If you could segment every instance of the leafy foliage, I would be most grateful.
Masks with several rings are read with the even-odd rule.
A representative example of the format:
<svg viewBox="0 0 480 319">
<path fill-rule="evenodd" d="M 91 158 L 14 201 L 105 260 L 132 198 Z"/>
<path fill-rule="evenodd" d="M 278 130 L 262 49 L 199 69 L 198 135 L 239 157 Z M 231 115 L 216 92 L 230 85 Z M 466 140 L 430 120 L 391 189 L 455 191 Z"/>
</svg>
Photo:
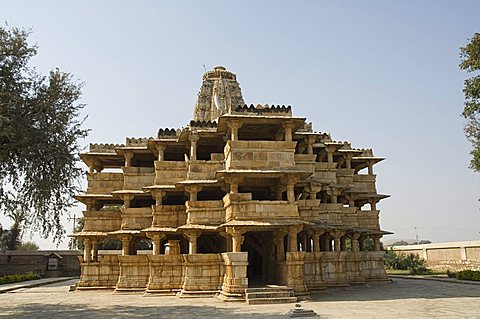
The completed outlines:
<svg viewBox="0 0 480 319">
<path fill-rule="evenodd" d="M 76 166 L 80 149 L 77 139 L 86 137 L 88 131 L 81 128 L 82 121 L 78 120 L 79 113 L 83 106 L 77 102 L 80 98 L 82 85 L 74 82 L 71 75 L 55 69 L 46 76 L 39 74 L 28 62 L 37 54 L 37 46 L 27 44 L 30 31 L 6 26 L 0 29 L 0 211 L 5 214 L 17 208 L 27 213 L 28 225 L 46 237 L 53 234 L 56 241 L 65 233 L 59 218 L 73 205 L 72 196 L 79 191 L 78 181 L 83 171 Z"/>
<path fill-rule="evenodd" d="M 467 137 L 472 144 L 473 148 L 471 152 L 472 157 L 470 167 L 480 173 L 480 76 L 478 74 L 469 78 L 464 81 L 464 87 L 463 91 L 465 96 L 465 103 L 462 115 L 467 121 L 464 130 Z M 464 47 L 460 48 L 460 59 L 461 57 L 460 69 L 468 72 L 466 73 L 478 73 L 480 70 L 480 33 L 475 33 L 469 43 Z"/>
<path fill-rule="evenodd" d="M 412 253 L 408 254 L 400 253 L 396 253 L 392 250 L 387 250 L 384 256 L 385 267 L 389 269 L 400 270 L 409 270 L 411 274 L 415 275 L 418 274 L 423 274 L 428 273 L 428 269 L 425 265 L 426 261 L 418 256 L 417 254 Z"/>
<path fill-rule="evenodd" d="M 21 242 L 18 246 L 17 244 L 16 250 L 33 251 L 39 250 L 39 247 L 35 242 L 31 241 L 27 241 L 25 242 Z"/>
<path fill-rule="evenodd" d="M 456 273 L 456 278 L 460 280 L 467 280 L 476 281 L 480 281 L 480 271 L 467 270 L 463 270 Z"/>
<path fill-rule="evenodd" d="M 0 277 L 0 285 L 18 282 L 32 280 L 39 279 L 42 277 L 38 274 L 34 273 L 29 273 L 25 274 L 17 274 Z"/>
</svg>

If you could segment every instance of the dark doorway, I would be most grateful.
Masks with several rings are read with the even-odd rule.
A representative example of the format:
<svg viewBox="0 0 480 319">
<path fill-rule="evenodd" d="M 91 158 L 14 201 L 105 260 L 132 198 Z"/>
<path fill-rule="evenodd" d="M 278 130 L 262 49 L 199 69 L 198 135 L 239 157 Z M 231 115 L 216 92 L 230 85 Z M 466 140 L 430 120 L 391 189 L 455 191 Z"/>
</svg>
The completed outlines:
<svg viewBox="0 0 480 319">
<path fill-rule="evenodd" d="M 247 232 L 245 235 L 244 242 L 242 246 L 242 251 L 248 252 L 248 263 L 247 274 L 249 286 L 258 286 L 276 283 L 275 276 L 275 248 L 272 232 Z"/>
</svg>

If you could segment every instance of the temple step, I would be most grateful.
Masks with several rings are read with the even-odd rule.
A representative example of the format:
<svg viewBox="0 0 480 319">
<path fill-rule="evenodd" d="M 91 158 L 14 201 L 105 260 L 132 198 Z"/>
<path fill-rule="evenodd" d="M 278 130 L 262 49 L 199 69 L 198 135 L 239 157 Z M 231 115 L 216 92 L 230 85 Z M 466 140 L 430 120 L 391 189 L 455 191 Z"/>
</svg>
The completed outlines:
<svg viewBox="0 0 480 319">
<path fill-rule="evenodd" d="M 250 305 L 259 304 L 289 303 L 293 303 L 297 302 L 294 292 L 291 288 L 284 286 L 265 286 L 267 287 L 255 288 L 251 288 L 245 289 L 246 302 Z"/>
</svg>

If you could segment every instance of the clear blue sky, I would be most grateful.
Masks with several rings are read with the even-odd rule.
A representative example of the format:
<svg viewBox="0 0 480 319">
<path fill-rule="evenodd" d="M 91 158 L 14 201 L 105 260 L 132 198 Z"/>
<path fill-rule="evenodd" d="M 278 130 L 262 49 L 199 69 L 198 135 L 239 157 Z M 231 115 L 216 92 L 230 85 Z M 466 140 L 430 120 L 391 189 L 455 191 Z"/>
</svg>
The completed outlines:
<svg viewBox="0 0 480 319">
<path fill-rule="evenodd" d="M 0 1 L 0 19 L 13 26 L 33 28 L 31 40 L 39 44 L 39 55 L 32 61 L 42 73 L 56 66 L 85 82 L 83 100 L 88 118 L 84 125 L 93 131 L 82 144 L 93 142 L 123 143 L 126 136 L 154 136 L 159 127 L 184 127 L 191 117 L 204 66 L 223 65 L 238 75 L 246 103 L 292 104 L 295 115 L 307 117 L 317 131 L 330 132 L 335 139 L 351 141 L 355 147 L 373 148 L 376 155 L 387 157 L 376 168 L 379 192 L 393 195 L 380 203 L 382 228 L 396 233 L 388 238 L 415 238 L 415 225 L 421 238 L 437 242 L 480 239 L 480 175 L 468 169 L 470 146 L 462 132 L 463 81 L 467 75 L 458 70 L 459 50 L 475 32 L 480 32 L 478 1 L 249 1 L 95 1 L 70 2 L 49 1 Z M 47 241 L 41 241 L 41 248 L 54 247 Z M 82 208 L 71 210 L 78 215 Z"/>
</svg>

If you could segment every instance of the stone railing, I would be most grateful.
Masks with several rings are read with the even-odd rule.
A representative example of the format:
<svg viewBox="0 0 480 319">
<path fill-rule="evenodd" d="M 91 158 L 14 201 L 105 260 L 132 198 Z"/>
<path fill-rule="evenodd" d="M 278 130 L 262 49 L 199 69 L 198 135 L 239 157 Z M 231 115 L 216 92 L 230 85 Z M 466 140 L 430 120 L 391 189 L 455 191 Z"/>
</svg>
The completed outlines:
<svg viewBox="0 0 480 319">
<path fill-rule="evenodd" d="M 179 294 L 180 297 L 188 297 L 189 294 L 198 294 L 200 291 L 204 296 L 207 292 L 211 292 L 212 296 L 216 294 L 220 289 L 221 291 L 225 272 L 224 262 L 221 254 L 190 254 L 186 255 L 183 255 L 185 268 L 184 271 L 185 274 L 181 291 Z"/>
<path fill-rule="evenodd" d="M 295 166 L 296 170 L 306 171 L 311 172 L 315 172 L 316 163 L 315 160 L 317 156 L 316 154 L 295 154 L 294 156 L 295 162 Z"/>
<path fill-rule="evenodd" d="M 360 174 L 355 174 L 353 177 L 354 186 L 353 191 L 355 192 L 376 193 L 376 188 L 375 184 L 376 180 L 376 175 Z"/>
<path fill-rule="evenodd" d="M 187 201 L 186 204 L 187 220 L 187 224 L 219 225 L 225 222 L 225 210 L 223 206 L 224 205 L 222 200 L 211 200 L 209 201 Z"/>
<path fill-rule="evenodd" d="M 153 219 L 152 226 L 157 227 L 171 227 L 175 228 L 186 223 L 186 209 L 185 205 L 152 205 L 153 211 Z"/>
<path fill-rule="evenodd" d="M 187 165 L 185 161 L 155 161 L 155 185 L 162 185 L 173 184 L 187 179 Z"/>
<path fill-rule="evenodd" d="M 314 179 L 319 182 L 323 184 L 332 184 L 336 183 L 336 169 L 337 163 L 317 162 L 315 164 L 315 170 L 313 176 Z"/>
<path fill-rule="evenodd" d="M 106 255 L 104 256 L 99 256 L 99 262 L 81 263 L 81 273 L 80 280 L 77 285 L 77 289 L 82 290 L 82 289 L 99 288 L 115 288 L 119 278 L 119 264 L 117 255 Z"/>
<path fill-rule="evenodd" d="M 148 281 L 149 277 L 149 264 L 147 255 L 130 255 L 126 256 L 118 256 L 119 263 L 120 269 L 116 291 L 143 291 L 147 286 Z"/>
<path fill-rule="evenodd" d="M 188 161 L 188 171 L 187 178 L 190 180 L 211 180 L 215 179 L 215 172 L 225 169 L 224 161 L 220 160 L 212 160 L 208 161 L 202 160 L 197 160 L 193 161 Z M 222 155 L 223 158 L 223 154 Z"/>
<path fill-rule="evenodd" d="M 152 207 L 141 207 L 139 208 L 122 208 L 122 214 L 121 212 L 122 219 L 121 228 L 124 229 L 140 230 L 151 226 L 152 222 Z"/>
<path fill-rule="evenodd" d="M 341 219 L 342 225 L 346 226 L 347 227 L 358 227 L 357 214 L 357 207 L 342 207 L 341 210 Z"/>
<path fill-rule="evenodd" d="M 224 206 L 226 209 L 226 222 L 237 219 L 238 220 L 271 220 L 299 218 L 298 208 L 297 203 L 290 203 L 286 201 L 262 201 L 258 200 L 242 201 L 232 200 L 231 194 L 227 194 L 224 198 Z"/>
<path fill-rule="evenodd" d="M 121 227 L 122 220 L 120 211 L 111 211 L 102 210 L 98 211 L 83 211 L 84 219 L 84 231 L 92 231 L 107 232 L 119 230 Z"/>
<path fill-rule="evenodd" d="M 147 256 L 149 263 L 149 276 L 146 293 L 163 293 L 161 294 L 169 293 L 173 295 L 182 288 L 184 275 L 183 259 L 181 255 L 149 255 Z"/>
<path fill-rule="evenodd" d="M 358 227 L 360 228 L 377 230 L 380 229 L 379 220 L 379 211 L 377 210 L 357 210 L 357 215 Z"/>
<path fill-rule="evenodd" d="M 337 169 L 336 174 L 337 181 L 337 185 L 341 187 L 352 187 L 354 186 L 354 182 L 353 178 L 354 174 L 354 169 L 349 169 L 343 168 L 341 169 Z"/>
<path fill-rule="evenodd" d="M 110 194 L 112 191 L 123 190 L 124 178 L 122 173 L 87 173 L 87 182 L 88 180 L 87 194 Z"/>
<path fill-rule="evenodd" d="M 228 141 L 224 149 L 224 152 L 226 164 L 226 169 L 250 169 L 254 170 L 263 169 L 276 169 L 295 168 L 295 160 L 294 155 L 296 142 L 278 141 L 241 141 Z"/>
<path fill-rule="evenodd" d="M 124 183 L 123 188 L 126 190 L 140 190 L 144 187 L 151 186 L 154 184 L 155 175 L 154 168 L 148 167 L 123 167 L 124 175 Z"/>
</svg>

